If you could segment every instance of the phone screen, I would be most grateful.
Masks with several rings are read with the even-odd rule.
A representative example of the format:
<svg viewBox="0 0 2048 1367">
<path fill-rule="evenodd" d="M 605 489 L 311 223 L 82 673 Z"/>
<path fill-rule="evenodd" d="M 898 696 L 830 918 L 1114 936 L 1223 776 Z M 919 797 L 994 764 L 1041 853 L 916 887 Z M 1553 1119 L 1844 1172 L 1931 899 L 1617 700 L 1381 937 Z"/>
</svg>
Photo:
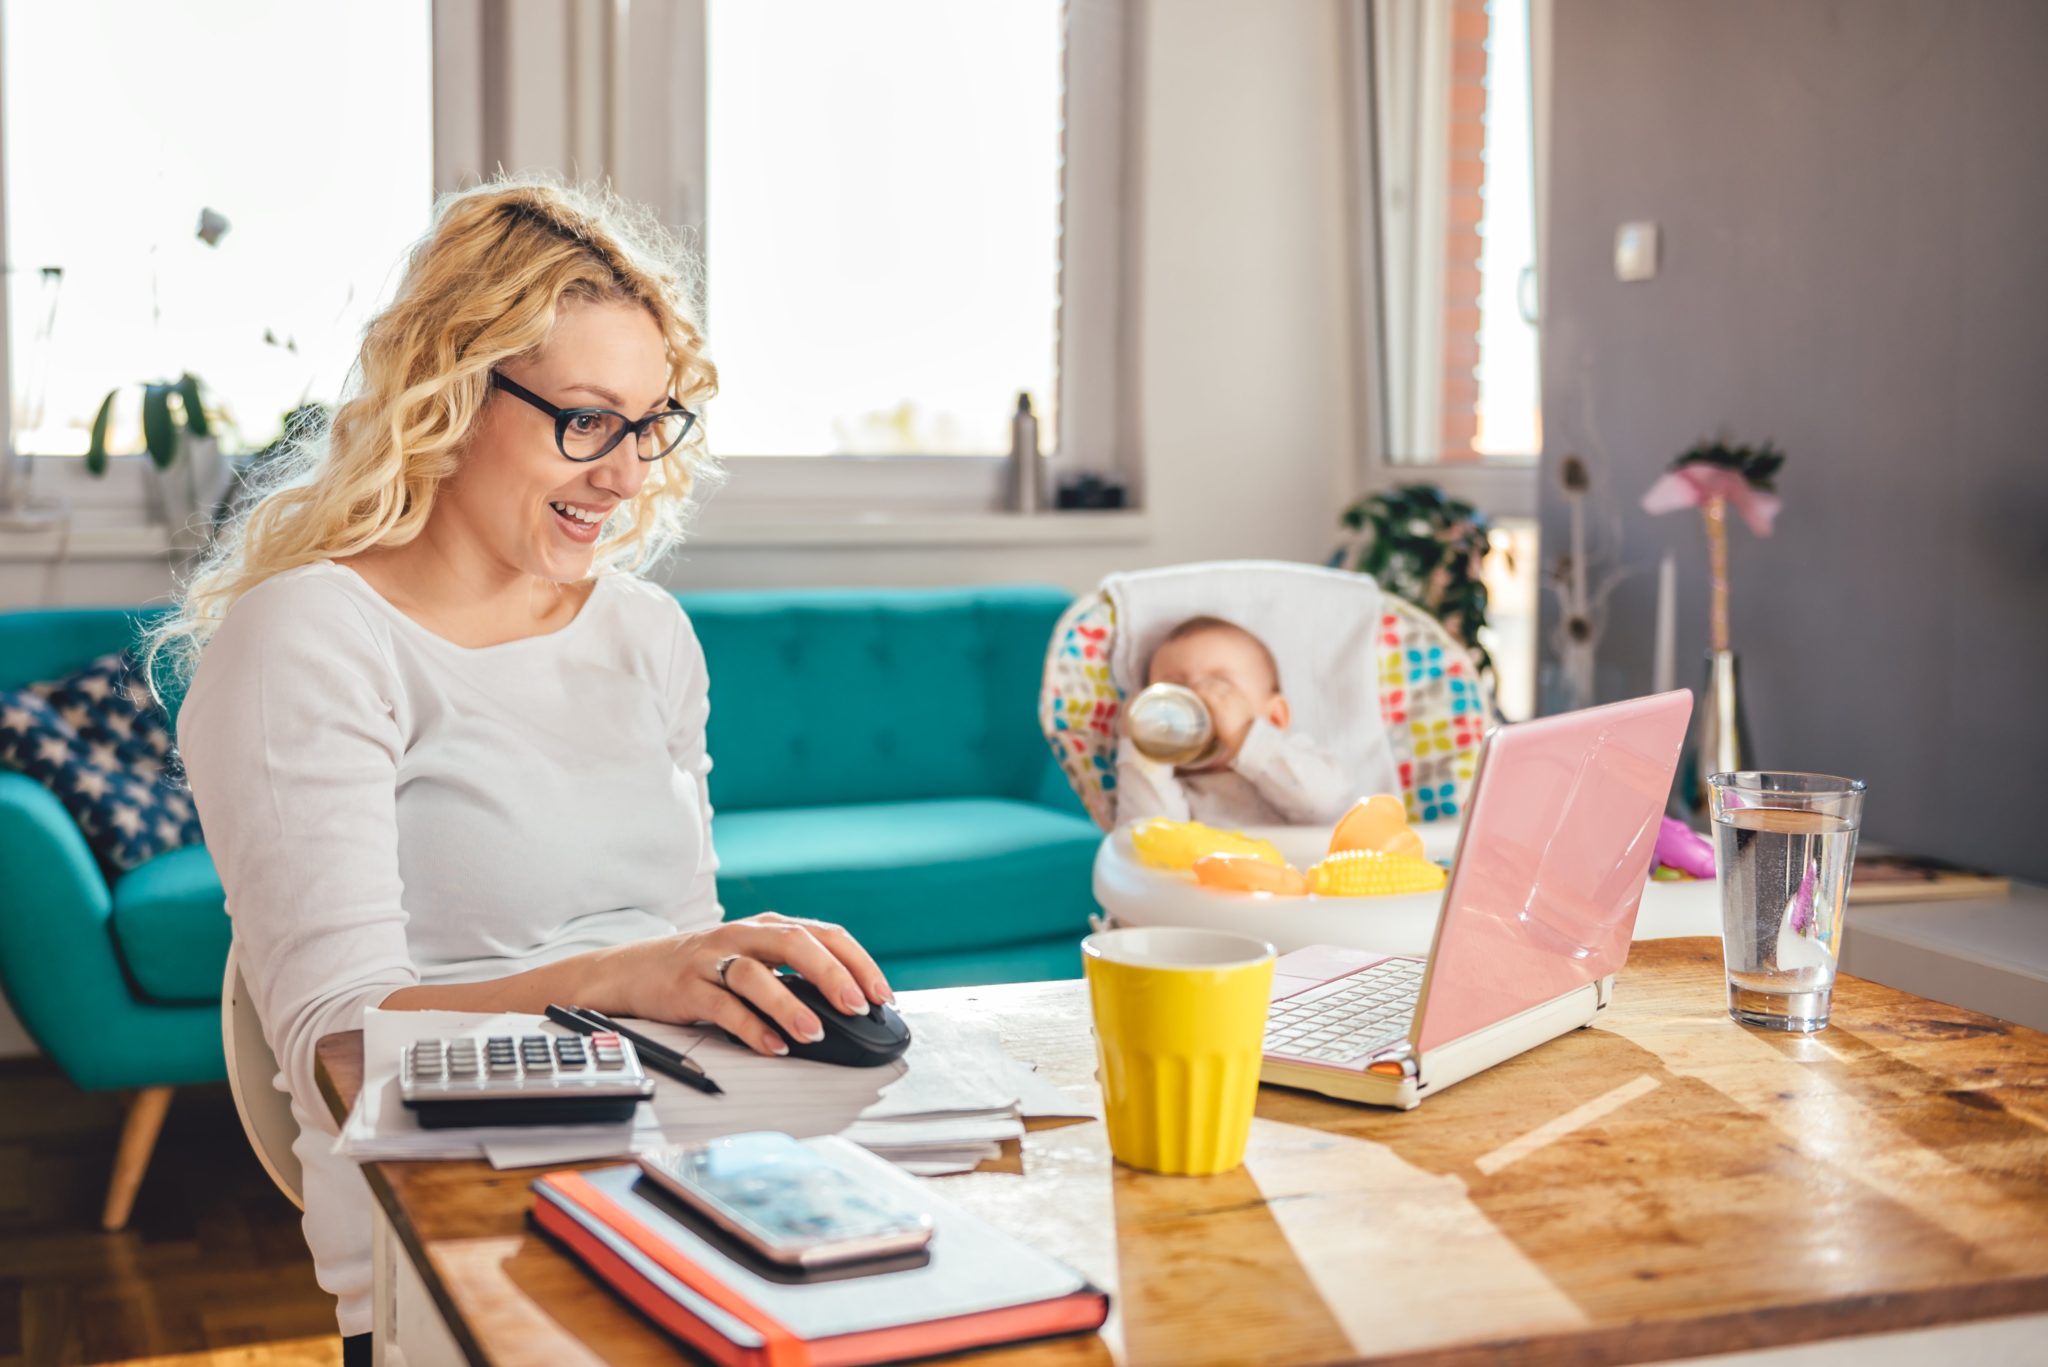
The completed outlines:
<svg viewBox="0 0 2048 1367">
<path fill-rule="evenodd" d="M 870 1188 L 806 1146 L 781 1133 L 756 1133 L 724 1137 L 700 1146 L 650 1156 L 690 1195 L 717 1208 L 767 1249 L 793 1249 L 880 1239 L 928 1230 L 931 1221 L 925 1212 L 904 1205 L 891 1193 Z"/>
</svg>

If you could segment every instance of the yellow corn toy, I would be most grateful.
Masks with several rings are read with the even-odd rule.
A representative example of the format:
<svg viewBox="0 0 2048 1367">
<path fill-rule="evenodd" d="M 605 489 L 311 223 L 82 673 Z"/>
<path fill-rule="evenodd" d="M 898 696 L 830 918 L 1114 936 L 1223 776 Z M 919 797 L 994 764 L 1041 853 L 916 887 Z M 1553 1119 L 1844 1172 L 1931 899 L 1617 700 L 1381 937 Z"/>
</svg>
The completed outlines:
<svg viewBox="0 0 2048 1367">
<path fill-rule="evenodd" d="M 1444 868 L 1413 854 L 1391 854 L 1374 850 L 1351 850 L 1331 854 L 1308 870 L 1310 890 L 1320 896 L 1367 897 L 1426 892 L 1442 889 L 1447 879 Z"/>
<path fill-rule="evenodd" d="M 1197 822 L 1154 818 L 1134 826 L 1132 833 L 1133 846 L 1141 862 L 1152 867 L 1182 872 L 1190 871 L 1198 860 L 1216 854 L 1245 855 L 1280 866 L 1286 862 L 1277 848 L 1267 841 L 1217 829 Z"/>
</svg>

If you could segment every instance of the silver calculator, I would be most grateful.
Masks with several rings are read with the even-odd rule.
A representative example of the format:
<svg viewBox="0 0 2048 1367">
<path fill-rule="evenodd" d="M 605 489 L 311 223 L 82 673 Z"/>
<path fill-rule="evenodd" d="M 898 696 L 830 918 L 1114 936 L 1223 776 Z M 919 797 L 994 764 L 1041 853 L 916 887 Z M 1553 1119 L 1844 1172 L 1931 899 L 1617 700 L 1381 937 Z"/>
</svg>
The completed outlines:
<svg viewBox="0 0 2048 1367">
<path fill-rule="evenodd" d="M 632 1042 L 612 1033 L 561 1036 L 536 1033 L 518 1036 L 439 1038 L 417 1041 L 404 1049 L 399 1082 L 402 1103 L 415 1111 L 422 1128 L 619 1122 L 630 1119 L 638 1102 L 654 1095 L 654 1082 L 642 1068 Z"/>
</svg>

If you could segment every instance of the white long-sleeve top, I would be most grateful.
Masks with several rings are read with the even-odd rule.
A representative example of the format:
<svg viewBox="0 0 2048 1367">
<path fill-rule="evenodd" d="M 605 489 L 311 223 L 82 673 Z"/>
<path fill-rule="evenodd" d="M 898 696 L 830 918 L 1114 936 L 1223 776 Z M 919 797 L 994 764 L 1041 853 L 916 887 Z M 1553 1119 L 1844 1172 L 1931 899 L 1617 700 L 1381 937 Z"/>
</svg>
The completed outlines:
<svg viewBox="0 0 2048 1367">
<path fill-rule="evenodd" d="M 1232 827 L 1263 825 L 1321 825 L 1335 822 L 1361 794 L 1388 789 L 1390 785 L 1362 786 L 1344 773 L 1337 763 L 1308 737 L 1281 729 L 1258 717 L 1228 768 L 1181 775 L 1173 766 L 1145 757 L 1127 735 L 1120 742 L 1116 774 L 1116 819 L 1118 824 L 1158 817 Z"/>
<path fill-rule="evenodd" d="M 321 1285 L 337 1296 L 341 1333 L 370 1329 L 370 1196 L 354 1163 L 331 1154 L 334 1128 L 314 1083 L 314 1048 L 321 1036 L 362 1026 L 362 1012 L 407 985 L 497 979 L 583 951 L 718 922 L 707 786 L 708 684 L 703 656 L 688 620 L 670 594 L 629 576 L 603 577 L 571 623 L 552 633 L 481 648 L 460 647 L 409 618 L 350 569 L 325 560 L 274 576 L 237 600 L 205 648 L 178 722 L 179 745 L 231 916 L 240 963 L 301 1129 L 306 1234 Z"/>
</svg>

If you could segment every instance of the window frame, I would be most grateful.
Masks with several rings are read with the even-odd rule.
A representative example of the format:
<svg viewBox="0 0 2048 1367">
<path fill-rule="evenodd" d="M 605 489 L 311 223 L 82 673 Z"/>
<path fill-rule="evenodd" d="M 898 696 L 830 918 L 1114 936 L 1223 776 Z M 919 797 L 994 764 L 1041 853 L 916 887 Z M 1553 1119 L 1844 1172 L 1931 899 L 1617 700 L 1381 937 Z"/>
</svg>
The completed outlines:
<svg viewBox="0 0 2048 1367">
<path fill-rule="evenodd" d="M 1354 351 L 1357 361 L 1357 483 L 1363 493 L 1414 482 L 1430 482 L 1497 519 L 1533 522 L 1537 518 L 1540 458 L 1528 461 L 1396 461 L 1389 455 L 1386 291 L 1382 288 L 1372 9 L 1375 0 L 1352 0 L 1345 6 L 1346 118 L 1352 175 L 1350 214 L 1356 284 L 1352 291 Z M 1548 230 L 1547 172 L 1550 117 L 1552 0 L 1529 0 L 1538 308 L 1547 296 Z"/>
<path fill-rule="evenodd" d="M 436 190 L 443 192 L 478 182 L 487 167 L 552 166 L 580 176 L 609 175 L 622 194 L 653 206 L 666 222 L 705 244 L 708 270 L 715 270 L 715 244 L 704 239 L 706 164 L 705 0 L 675 0 L 660 6 L 607 3 L 549 9 L 493 5 L 486 0 L 435 0 Z M 1086 471 L 1122 480 L 1137 507 L 1142 483 L 1136 412 L 1136 143 L 1142 19 L 1138 0 L 1064 0 L 1066 22 L 1056 367 L 1060 446 L 1044 455 L 1060 473 Z M 726 474 L 718 506 L 727 515 L 831 523 L 862 516 L 984 514 L 1006 507 L 1009 462 L 1005 455 L 721 455 Z M 516 104 L 504 98 L 511 83 L 568 115 L 557 130 L 522 124 Z M 706 419 L 717 455 L 715 400 Z"/>
</svg>

